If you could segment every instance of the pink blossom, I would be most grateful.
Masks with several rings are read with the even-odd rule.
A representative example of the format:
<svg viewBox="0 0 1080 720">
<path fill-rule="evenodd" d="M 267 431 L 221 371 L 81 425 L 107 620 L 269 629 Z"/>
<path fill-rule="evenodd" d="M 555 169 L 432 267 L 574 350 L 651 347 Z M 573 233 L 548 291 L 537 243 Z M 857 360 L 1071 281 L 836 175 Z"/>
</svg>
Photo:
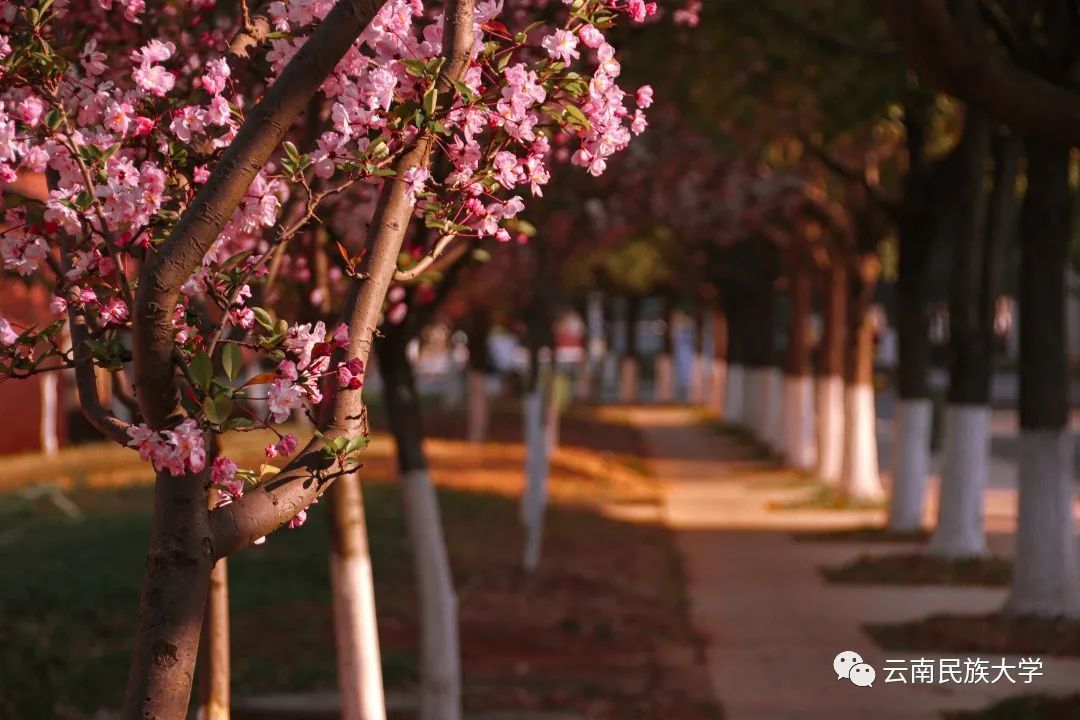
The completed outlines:
<svg viewBox="0 0 1080 720">
<path fill-rule="evenodd" d="M 338 366 L 337 375 L 339 387 L 353 390 L 358 389 L 363 385 L 362 378 L 364 371 L 364 363 L 358 358 L 353 358 Z"/>
<path fill-rule="evenodd" d="M 551 58 L 568 63 L 580 57 L 580 53 L 577 49 L 578 40 L 573 33 L 563 29 L 559 29 L 552 34 L 545 37 L 541 42 L 542 47 L 546 50 Z"/>
<path fill-rule="evenodd" d="M 233 499 L 237 499 L 243 495 L 244 487 L 243 481 L 235 477 L 238 468 L 234 461 L 222 456 L 215 459 L 211 469 L 211 482 Z"/>
<path fill-rule="evenodd" d="M 130 439 L 128 445 L 138 449 L 141 459 L 151 462 L 157 472 L 168 472 L 174 476 L 180 476 L 201 471 L 205 465 L 205 447 L 203 433 L 195 420 L 188 418 L 173 430 L 153 431 L 143 424 L 129 426 L 127 432 Z"/>
<path fill-rule="evenodd" d="M 18 333 L 15 332 L 9 322 L 1 316 L 0 319 L 0 344 L 9 347 L 15 344 L 18 338 Z"/>
<path fill-rule="evenodd" d="M 29 96 L 21 101 L 16 108 L 17 115 L 21 121 L 31 126 L 37 126 L 44 111 L 44 105 L 41 99 L 35 96 Z"/>
<path fill-rule="evenodd" d="M 296 437 L 290 434 L 285 434 L 277 444 L 277 449 L 279 454 L 285 456 L 290 455 L 295 452 L 298 448 L 299 443 Z"/>
<path fill-rule="evenodd" d="M 164 41 L 157 39 L 153 39 L 138 50 L 131 53 L 131 58 L 135 61 L 141 63 L 153 63 L 164 62 L 171 58 L 176 49 L 175 44 L 170 41 Z"/>
<path fill-rule="evenodd" d="M 592 25 L 587 24 L 581 26 L 577 32 L 583 44 L 591 48 L 596 48 L 605 42 L 603 33 Z"/>
<path fill-rule="evenodd" d="M 335 328 L 332 339 L 336 347 L 343 348 L 347 346 L 350 342 L 348 327 L 345 323 L 341 323 Z"/>
<path fill-rule="evenodd" d="M 65 314 L 67 310 L 67 301 L 62 297 L 58 296 L 54 296 L 50 303 L 50 311 L 55 315 L 60 316 Z"/>
<path fill-rule="evenodd" d="M 430 176 L 430 174 L 427 168 L 414 166 L 407 169 L 401 178 L 406 184 L 412 203 L 415 204 L 417 196 L 423 191 L 426 182 Z"/>
<path fill-rule="evenodd" d="M 106 324 L 121 324 L 128 319 L 128 309 L 126 305 L 120 298 L 114 297 L 105 304 L 101 309 L 101 315 Z"/>
<path fill-rule="evenodd" d="M 134 111 L 131 105 L 125 102 L 113 101 L 105 112 L 104 124 L 107 128 L 122 135 L 126 134 L 131 124 Z"/>
<path fill-rule="evenodd" d="M 273 382 L 268 392 L 268 408 L 276 423 L 283 423 L 289 420 L 294 410 L 299 409 L 302 405 L 302 397 L 300 387 L 288 380 L 278 379 Z"/>
<path fill-rule="evenodd" d="M 202 77 L 202 85 L 205 90 L 212 95 L 218 95 L 224 90 L 231 72 L 227 62 L 223 57 L 212 61 L 206 64 L 206 71 Z"/>
<path fill-rule="evenodd" d="M 157 97 L 162 97 L 172 90 L 175 84 L 175 75 L 162 66 L 145 63 L 136 68 L 133 72 L 133 78 L 140 89 Z"/>
<path fill-rule="evenodd" d="M 298 377 L 297 368 L 295 362 L 288 360 L 282 360 L 277 367 L 277 372 L 280 377 L 292 381 L 296 381 Z"/>
<path fill-rule="evenodd" d="M 643 22 L 648 17 L 652 15 L 656 12 L 657 6 L 655 2 L 649 2 L 647 3 L 643 0 L 628 0 L 626 11 L 635 22 Z"/>
<path fill-rule="evenodd" d="M 308 511 L 302 509 L 293 519 L 288 521 L 288 530 L 295 530 L 306 522 L 308 521 Z"/>
<path fill-rule="evenodd" d="M 649 108 L 653 103 L 653 88 L 649 85 L 642 85 L 637 91 L 635 98 L 638 108 L 645 109 Z"/>
<path fill-rule="evenodd" d="M 683 25 L 692 28 L 697 27 L 700 21 L 700 13 L 702 6 L 701 0 L 689 0 L 686 7 L 675 11 L 673 15 L 673 22 L 678 25 Z"/>
</svg>

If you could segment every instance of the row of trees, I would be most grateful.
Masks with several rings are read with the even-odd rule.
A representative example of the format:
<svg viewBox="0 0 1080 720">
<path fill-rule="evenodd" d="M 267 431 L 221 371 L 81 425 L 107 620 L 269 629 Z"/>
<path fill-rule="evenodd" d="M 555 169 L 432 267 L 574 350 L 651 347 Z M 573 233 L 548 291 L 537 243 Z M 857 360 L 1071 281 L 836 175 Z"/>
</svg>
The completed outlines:
<svg viewBox="0 0 1080 720">
<path fill-rule="evenodd" d="M 1077 4 L 1063 0 L 1028 3 L 878 3 L 876 8 L 832 2 L 725 4 L 703 10 L 701 25 L 660 90 L 677 98 L 701 135 L 723 135 L 712 146 L 718 154 L 707 203 L 727 214 L 717 229 L 683 238 L 720 258 L 714 271 L 705 263 L 678 265 L 681 286 L 716 283 L 726 320 L 727 416 L 746 425 L 795 466 L 811 470 L 855 501 L 885 497 L 877 472 L 873 381 L 874 316 L 868 313 L 883 276 L 893 279 L 899 345 L 896 461 L 889 496 L 889 528 L 900 531 L 921 527 L 930 451 L 930 307 L 935 294 L 947 298 L 949 310 L 948 389 L 940 508 L 929 552 L 954 558 L 986 553 L 982 500 L 988 479 L 994 302 L 1000 294 L 1015 293 L 1019 301 L 1019 519 L 1016 567 L 1007 609 L 1017 614 L 1072 615 L 1080 612 L 1073 502 L 1073 463 L 1067 426 L 1070 405 L 1065 334 L 1065 279 L 1074 227 L 1071 137 L 1068 118 L 1077 101 L 1066 80 L 1076 60 Z M 816 390 L 811 390 L 808 314 L 815 305 L 824 321 L 817 354 Z M 681 62 L 731 77 L 742 93 L 719 92 Z M 774 326 L 784 317 L 784 357 Z M 724 148 L 734 137 L 742 147 Z"/>
</svg>

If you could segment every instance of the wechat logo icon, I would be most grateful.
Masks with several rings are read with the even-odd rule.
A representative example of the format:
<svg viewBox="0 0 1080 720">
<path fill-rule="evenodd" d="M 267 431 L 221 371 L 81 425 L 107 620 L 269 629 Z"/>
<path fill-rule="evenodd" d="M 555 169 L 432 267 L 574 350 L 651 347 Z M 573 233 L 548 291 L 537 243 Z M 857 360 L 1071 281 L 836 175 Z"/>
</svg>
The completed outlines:
<svg viewBox="0 0 1080 720">
<path fill-rule="evenodd" d="M 859 653 L 847 650 L 836 655 L 833 662 L 833 668 L 838 680 L 847 679 L 855 685 L 861 687 L 871 687 L 876 677 L 876 672 L 874 668 L 865 662 Z"/>
</svg>

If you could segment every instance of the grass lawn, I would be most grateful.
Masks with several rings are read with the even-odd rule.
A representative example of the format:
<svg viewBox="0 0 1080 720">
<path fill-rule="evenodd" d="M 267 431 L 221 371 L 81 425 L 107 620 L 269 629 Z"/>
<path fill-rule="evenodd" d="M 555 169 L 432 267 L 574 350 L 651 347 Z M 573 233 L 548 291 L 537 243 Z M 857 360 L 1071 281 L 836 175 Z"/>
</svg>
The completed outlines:
<svg viewBox="0 0 1080 720">
<path fill-rule="evenodd" d="M 703 677 L 687 615 L 681 570 L 669 531 L 654 523 L 617 520 L 605 513 L 606 506 L 657 503 L 656 482 L 634 470 L 629 437 L 596 426 L 563 434 L 568 446 L 554 460 L 544 558 L 538 571 L 528 576 L 519 569 L 521 548 L 517 501 L 521 490 L 523 450 L 519 444 L 469 445 L 449 439 L 428 443 L 459 593 L 467 706 L 476 709 L 532 707 L 576 710 L 591 718 L 714 718 L 714 710 L 687 691 L 691 677 Z M 145 467 L 124 449 L 80 448 L 51 461 L 21 457 L 0 462 L 0 553 L 7 580 L 0 588 L 0 718 L 83 718 L 120 704 L 149 526 L 150 491 Z M 327 560 L 329 541 L 325 516 L 317 505 L 305 527 L 272 535 L 264 546 L 246 550 L 229 559 L 235 695 L 333 689 L 335 681 Z M 387 686 L 407 690 L 415 680 L 416 634 L 411 560 L 397 490 L 391 479 L 391 443 L 376 438 L 369 449 L 365 491 Z M 73 520 L 46 496 L 31 498 L 13 489 L 29 480 L 57 483 L 82 516 Z M 262 440 L 251 437 L 225 449 L 232 458 L 257 460 Z M 581 446 L 623 444 L 624 454 Z"/>
</svg>

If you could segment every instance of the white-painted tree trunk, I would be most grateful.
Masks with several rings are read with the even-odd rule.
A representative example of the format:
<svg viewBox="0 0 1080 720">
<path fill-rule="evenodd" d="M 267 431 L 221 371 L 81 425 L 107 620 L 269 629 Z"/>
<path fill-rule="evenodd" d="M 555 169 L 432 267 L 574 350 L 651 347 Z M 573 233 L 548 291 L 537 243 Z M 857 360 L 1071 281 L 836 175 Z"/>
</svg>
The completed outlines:
<svg viewBox="0 0 1080 720">
<path fill-rule="evenodd" d="M 728 423 L 736 425 L 745 425 L 747 420 L 746 416 L 744 398 L 747 368 L 740 364 L 732 364 L 727 366 L 726 376 L 724 380 L 725 385 L 723 415 L 724 420 Z"/>
<path fill-rule="evenodd" d="M 861 383 L 844 386 L 845 419 L 843 437 L 843 456 L 840 480 L 841 491 L 846 498 L 853 501 L 877 501 L 884 498 L 884 491 L 879 478 L 876 433 L 876 418 L 873 387 L 868 384 Z"/>
<path fill-rule="evenodd" d="M 744 371 L 744 388 L 743 399 L 745 422 L 746 426 L 756 438 L 760 439 L 761 435 L 762 419 L 765 413 L 767 385 L 765 381 L 765 368 L 750 366 Z"/>
<path fill-rule="evenodd" d="M 924 398 L 911 399 L 899 399 L 896 406 L 893 472 L 887 526 L 889 530 L 896 532 L 908 532 L 921 529 L 923 524 L 926 487 L 929 470 L 933 404 L 931 400 Z"/>
<path fill-rule="evenodd" d="M 593 363 L 587 354 L 578 365 L 574 386 L 574 398 L 583 402 L 588 402 L 593 396 L 594 373 Z"/>
<path fill-rule="evenodd" d="M 530 571 L 536 568 L 540 558 L 543 534 L 544 517 L 547 501 L 547 489 L 550 465 L 550 447 L 544 428 L 544 410 L 543 393 L 538 389 L 525 395 L 523 403 L 523 420 L 526 451 L 526 461 L 525 465 L 526 483 L 521 505 L 521 519 L 525 529 L 525 540 L 523 566 L 525 570 Z"/>
<path fill-rule="evenodd" d="M 784 376 L 784 405 L 783 419 L 786 437 L 784 454 L 793 468 L 809 472 L 815 467 L 817 455 L 816 439 L 814 424 L 814 380 L 811 376 Z"/>
<path fill-rule="evenodd" d="M 41 414 L 40 421 L 40 443 L 41 451 L 47 455 L 54 455 L 58 450 L 59 445 L 58 434 L 58 377 L 56 372 L 40 375 Z"/>
<path fill-rule="evenodd" d="M 382 720 L 386 718 L 370 556 L 365 542 L 363 552 L 343 554 L 332 551 L 330 555 L 330 566 L 338 671 L 343 720 Z M 349 678 L 352 682 L 342 682 L 342 678 Z"/>
<path fill-rule="evenodd" d="M 620 363 L 618 355 L 614 352 L 608 352 L 599 360 L 599 369 L 600 377 L 598 380 L 599 385 L 598 390 L 598 400 L 606 399 L 613 396 L 617 396 L 619 384 L 619 379 Z"/>
<path fill-rule="evenodd" d="M 986 405 L 950 405 L 946 409 L 945 427 L 944 462 L 940 485 L 937 523 L 928 547 L 928 553 L 936 556 L 957 558 L 984 555 L 987 551 L 984 523 L 984 500 L 989 468 L 989 432 L 990 410 Z"/>
<path fill-rule="evenodd" d="M 1020 455 L 1018 467 L 1019 507 L 1012 586 L 1005 608 L 1007 612 L 1024 615 L 1080 617 L 1080 568 L 1078 564 L 1076 529 L 1074 518 L 1076 488 L 1073 472 L 1072 441 L 1067 430 L 1042 430 L 1022 429 L 1020 435 Z"/>
<path fill-rule="evenodd" d="M 845 383 L 840 376 L 828 376 L 818 379 L 816 388 L 818 421 L 818 461 L 816 473 L 821 480 L 828 485 L 839 486 L 843 464 L 843 453 L 845 433 Z"/>
<path fill-rule="evenodd" d="M 785 410 L 784 404 L 783 373 L 778 367 L 770 366 L 765 371 L 766 401 L 760 437 L 763 441 L 775 454 L 783 456 L 785 447 L 785 429 L 783 417 Z"/>
<path fill-rule="evenodd" d="M 489 413 L 487 391 L 487 378 L 484 373 L 471 370 L 467 374 L 467 401 L 466 406 L 467 428 L 467 438 L 470 443 L 483 443 L 488 437 Z"/>
<path fill-rule="evenodd" d="M 690 371 L 690 376 L 688 384 L 688 403 L 695 405 L 701 405 L 707 403 L 707 368 L 709 364 L 708 360 L 704 355 L 695 353 L 693 356 Z"/>
<path fill-rule="evenodd" d="M 623 403 L 632 403 L 637 402 L 638 396 L 639 370 L 637 361 L 631 357 L 624 357 L 620 363 L 619 386 L 619 401 Z"/>
<path fill-rule="evenodd" d="M 721 420 L 727 420 L 726 412 L 727 367 L 726 362 L 720 359 L 714 359 L 706 364 L 705 380 L 706 390 L 706 406 Z"/>
<path fill-rule="evenodd" d="M 671 354 L 664 353 L 658 356 L 656 361 L 655 398 L 657 402 L 665 403 L 673 401 L 674 397 L 674 384 L 673 361 Z"/>
<path fill-rule="evenodd" d="M 407 526 L 412 546 L 418 591 L 421 648 L 420 667 L 420 720 L 459 720 L 461 716 L 461 677 L 458 629 L 457 603 L 436 493 L 427 470 L 413 470 L 402 474 L 401 481 Z"/>
</svg>

